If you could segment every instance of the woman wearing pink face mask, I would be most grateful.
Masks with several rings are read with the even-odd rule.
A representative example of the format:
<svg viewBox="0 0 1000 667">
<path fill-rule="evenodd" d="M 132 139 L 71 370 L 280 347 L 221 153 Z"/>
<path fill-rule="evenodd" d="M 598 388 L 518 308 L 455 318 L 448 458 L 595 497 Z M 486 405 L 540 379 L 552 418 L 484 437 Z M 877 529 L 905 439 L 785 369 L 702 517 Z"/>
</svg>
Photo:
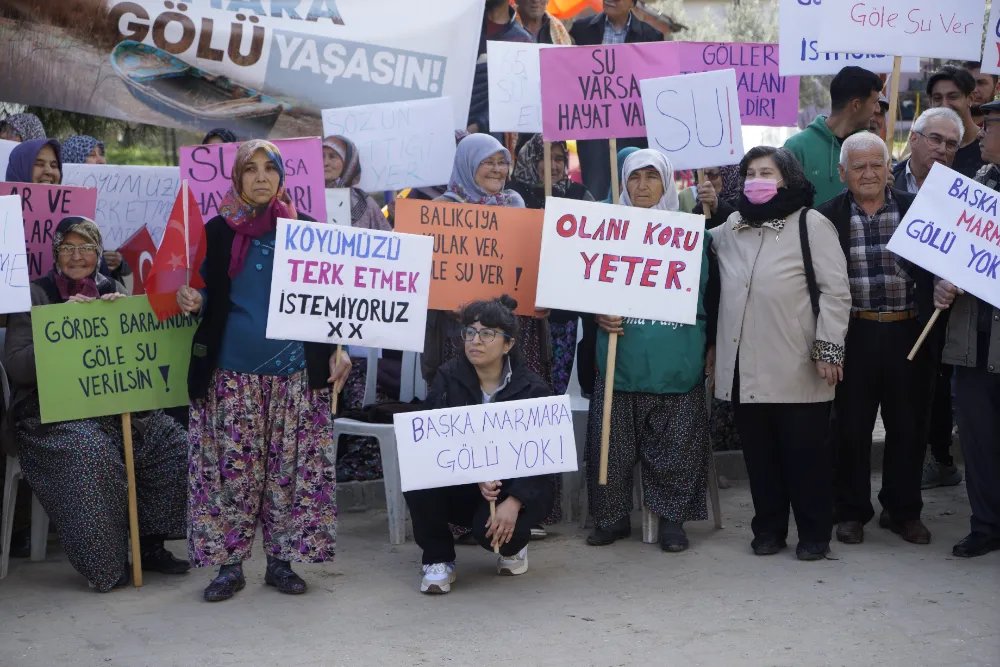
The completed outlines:
<svg viewBox="0 0 1000 667">
<path fill-rule="evenodd" d="M 716 398 L 732 401 L 746 462 L 755 509 L 752 549 L 758 555 L 773 555 L 786 546 L 790 508 L 795 513 L 799 539 L 796 554 L 800 560 L 822 560 L 828 555 L 833 522 L 832 458 L 827 439 L 836 384 L 843 379 L 844 346 L 851 306 L 846 260 L 833 224 L 811 208 L 816 193 L 793 154 L 785 148 L 755 147 L 743 158 L 739 171 L 746 181 L 737 212 L 711 233 L 720 266 L 722 289 L 717 338 Z"/>
</svg>

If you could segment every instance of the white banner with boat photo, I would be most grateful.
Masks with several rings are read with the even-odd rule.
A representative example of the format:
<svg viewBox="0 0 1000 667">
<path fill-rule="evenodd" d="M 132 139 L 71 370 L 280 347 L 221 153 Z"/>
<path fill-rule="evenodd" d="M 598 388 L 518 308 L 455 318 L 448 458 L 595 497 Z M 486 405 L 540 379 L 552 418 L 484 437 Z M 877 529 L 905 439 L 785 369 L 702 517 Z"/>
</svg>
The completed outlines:
<svg viewBox="0 0 1000 667">
<path fill-rule="evenodd" d="M 446 97 L 451 99 L 455 129 L 465 129 L 484 9 L 483 0 L 441 0 L 415 10 L 413 0 L 194 0 L 178 3 L 155 0 L 1 0 L 0 5 L 0 46 L 7 57 L 0 59 L 0 86 L 7 101 L 197 131 L 226 127 L 243 137 L 291 137 L 320 135 L 320 109 Z"/>
</svg>

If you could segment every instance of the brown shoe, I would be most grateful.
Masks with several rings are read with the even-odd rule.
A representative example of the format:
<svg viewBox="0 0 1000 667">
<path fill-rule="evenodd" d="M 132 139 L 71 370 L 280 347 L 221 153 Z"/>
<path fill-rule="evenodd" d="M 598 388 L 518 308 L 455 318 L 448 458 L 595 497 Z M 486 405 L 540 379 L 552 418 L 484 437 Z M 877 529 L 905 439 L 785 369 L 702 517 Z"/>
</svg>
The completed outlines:
<svg viewBox="0 0 1000 667">
<path fill-rule="evenodd" d="M 861 544 L 864 540 L 864 536 L 863 523 L 856 521 L 845 521 L 838 524 L 836 534 L 837 540 L 845 544 Z"/>
<path fill-rule="evenodd" d="M 898 534 L 906 541 L 914 544 L 923 545 L 929 544 L 931 540 L 931 534 L 927 527 L 919 520 L 899 521 L 893 521 L 890 528 L 894 533 Z"/>
</svg>

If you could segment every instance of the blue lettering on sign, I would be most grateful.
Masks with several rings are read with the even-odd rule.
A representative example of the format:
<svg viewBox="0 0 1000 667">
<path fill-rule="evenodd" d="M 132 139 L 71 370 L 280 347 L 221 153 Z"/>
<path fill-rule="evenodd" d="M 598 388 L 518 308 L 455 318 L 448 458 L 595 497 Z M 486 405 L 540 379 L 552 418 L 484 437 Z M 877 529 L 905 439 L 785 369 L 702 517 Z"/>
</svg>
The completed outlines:
<svg viewBox="0 0 1000 667">
<path fill-rule="evenodd" d="M 954 245 L 957 236 L 951 232 L 946 232 L 940 227 L 936 226 L 934 222 L 915 219 L 907 225 L 906 233 L 909 237 L 914 239 L 939 251 L 944 254 L 948 254 Z"/>
</svg>

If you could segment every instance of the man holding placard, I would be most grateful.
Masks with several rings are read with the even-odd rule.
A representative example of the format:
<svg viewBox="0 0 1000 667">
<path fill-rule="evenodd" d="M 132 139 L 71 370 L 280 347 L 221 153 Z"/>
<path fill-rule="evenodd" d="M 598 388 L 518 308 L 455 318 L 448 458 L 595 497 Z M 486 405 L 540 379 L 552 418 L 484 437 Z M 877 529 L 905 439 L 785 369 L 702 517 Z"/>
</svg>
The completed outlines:
<svg viewBox="0 0 1000 667">
<path fill-rule="evenodd" d="M 970 534 L 954 547 L 953 554 L 960 557 L 976 557 L 1000 548 L 1000 458 L 1000 324 L 1000 298 L 995 290 L 989 302 L 963 291 L 947 280 L 942 279 L 936 284 L 935 301 L 938 308 L 951 310 L 942 361 L 955 366 L 955 399 L 956 417 L 961 435 L 960 441 L 966 465 L 966 482 L 972 513 Z M 992 102 L 981 107 L 986 115 L 981 136 L 982 156 L 988 163 L 977 176 L 976 181 L 990 188 L 990 195 L 996 197 L 1000 176 L 1000 102 Z M 989 222 L 974 224 L 973 230 Z M 990 220 L 997 217 L 993 211 Z"/>
</svg>

